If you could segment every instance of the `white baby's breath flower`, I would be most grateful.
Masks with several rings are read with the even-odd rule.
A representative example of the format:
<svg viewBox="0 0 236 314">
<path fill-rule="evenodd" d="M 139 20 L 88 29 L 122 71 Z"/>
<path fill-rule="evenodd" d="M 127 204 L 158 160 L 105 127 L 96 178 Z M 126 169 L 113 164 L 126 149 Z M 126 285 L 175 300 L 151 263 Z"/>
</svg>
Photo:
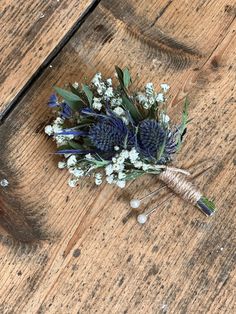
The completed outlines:
<svg viewBox="0 0 236 314">
<path fill-rule="evenodd" d="M 113 165 L 112 164 L 108 164 L 105 168 L 105 172 L 107 176 L 110 176 L 113 172 Z"/>
<path fill-rule="evenodd" d="M 156 97 L 156 101 L 159 102 L 164 102 L 164 97 L 163 93 L 158 93 Z"/>
<path fill-rule="evenodd" d="M 59 146 L 66 145 L 69 139 L 68 136 L 60 135 L 56 135 L 58 136 L 54 136 L 55 140 L 56 140 L 57 146 Z"/>
<path fill-rule="evenodd" d="M 154 83 L 150 82 L 146 84 L 145 88 L 151 90 L 153 90 L 153 84 Z"/>
<path fill-rule="evenodd" d="M 114 150 L 117 151 L 119 151 L 120 148 L 118 146 L 114 146 Z"/>
<path fill-rule="evenodd" d="M 60 161 L 58 163 L 58 168 L 61 169 L 66 168 L 66 162 Z"/>
<path fill-rule="evenodd" d="M 129 157 L 129 151 L 127 150 L 122 150 L 122 153 L 121 151 L 120 156 L 126 159 Z"/>
<path fill-rule="evenodd" d="M 67 160 L 67 166 L 68 168 L 71 167 L 75 166 L 77 162 L 77 159 L 75 155 L 71 155 Z"/>
<path fill-rule="evenodd" d="M 135 161 L 133 164 L 135 168 L 139 168 L 138 169 L 142 168 L 143 163 L 140 161 Z"/>
<path fill-rule="evenodd" d="M 111 101 L 111 105 L 112 107 L 119 106 L 122 104 L 122 98 L 118 97 L 116 98 L 112 98 Z"/>
<path fill-rule="evenodd" d="M 98 171 L 95 175 L 95 178 L 98 179 L 102 179 L 102 174 L 99 172 Z"/>
<path fill-rule="evenodd" d="M 114 175 L 110 175 L 106 177 L 106 181 L 110 184 L 112 184 L 114 181 Z"/>
<path fill-rule="evenodd" d="M 153 83 L 147 83 L 145 87 L 146 93 L 148 96 L 153 95 L 154 91 Z"/>
<path fill-rule="evenodd" d="M 114 163 L 113 166 L 113 171 L 117 171 L 116 172 L 120 171 L 121 167 L 122 164 Z"/>
<path fill-rule="evenodd" d="M 93 100 L 92 106 L 95 110 L 96 109 L 100 111 L 102 107 L 101 98 L 94 97 Z"/>
<path fill-rule="evenodd" d="M 72 154 L 70 153 L 65 153 L 67 154 L 63 154 L 66 159 L 70 157 Z"/>
<path fill-rule="evenodd" d="M 146 171 L 150 169 L 151 168 L 150 165 L 143 163 L 142 168 L 145 172 Z"/>
<path fill-rule="evenodd" d="M 51 135 L 54 133 L 53 127 L 51 125 L 47 125 L 44 130 L 46 134 L 50 136 Z"/>
<path fill-rule="evenodd" d="M 62 131 L 63 130 L 61 126 L 62 125 L 57 124 L 53 124 L 52 129 L 53 127 L 53 133 L 58 133 Z"/>
<path fill-rule="evenodd" d="M 97 86 L 97 90 L 98 94 L 102 96 L 106 90 L 106 87 L 104 82 L 102 82 Z"/>
<path fill-rule="evenodd" d="M 113 92 L 113 88 L 112 87 L 108 87 L 105 92 L 104 95 L 109 98 L 113 97 L 114 96 Z"/>
<path fill-rule="evenodd" d="M 144 103 L 143 106 L 144 109 L 150 109 L 150 107 L 151 107 L 149 103 Z"/>
<path fill-rule="evenodd" d="M 124 164 L 120 164 L 119 166 L 119 170 L 117 170 L 121 172 L 124 171 L 125 167 L 125 165 Z"/>
<path fill-rule="evenodd" d="M 124 116 L 121 117 L 121 118 L 125 125 L 128 125 L 129 124 L 129 120 Z"/>
<path fill-rule="evenodd" d="M 116 157 L 112 157 L 112 162 L 115 163 L 117 162 L 117 158 Z"/>
<path fill-rule="evenodd" d="M 136 97 L 136 98 L 139 103 L 143 105 L 148 102 L 148 98 L 143 94 L 142 93 L 138 93 Z"/>
<path fill-rule="evenodd" d="M 79 179 L 72 178 L 68 180 L 68 185 L 73 188 L 76 187 L 78 180 Z"/>
<path fill-rule="evenodd" d="M 125 160 L 125 158 L 121 156 L 120 155 L 117 159 L 117 163 L 119 164 L 123 164 Z"/>
<path fill-rule="evenodd" d="M 161 116 L 162 121 L 164 124 L 168 124 L 170 120 L 169 116 L 168 115 L 163 113 Z"/>
<path fill-rule="evenodd" d="M 70 169 L 72 171 L 70 171 L 74 176 L 78 178 L 84 176 L 84 170 L 83 170 L 80 168 L 73 168 L 72 170 Z"/>
<path fill-rule="evenodd" d="M 95 174 L 95 184 L 98 185 L 102 184 L 102 174 L 98 172 L 98 173 Z"/>
<path fill-rule="evenodd" d="M 152 95 L 150 98 L 149 96 L 149 104 L 152 105 L 155 103 L 155 99 Z"/>
<path fill-rule="evenodd" d="M 63 135 L 65 134 L 61 135 L 60 136 L 60 132 L 64 130 L 58 125 L 53 125 L 53 129 L 55 134 L 54 133 L 54 138 L 56 141 L 58 145 L 58 146 L 67 144 L 68 141 L 74 138 L 74 135 L 73 134 Z"/>
<path fill-rule="evenodd" d="M 114 113 L 120 116 L 124 114 L 125 112 L 123 108 L 118 106 L 113 110 Z"/>
<path fill-rule="evenodd" d="M 64 119 L 60 118 L 62 117 L 57 117 L 54 122 L 54 124 L 58 125 L 62 125 L 64 123 Z"/>
<path fill-rule="evenodd" d="M 85 158 L 88 160 L 94 160 L 94 158 L 91 154 L 91 153 L 87 154 L 86 153 Z"/>
<path fill-rule="evenodd" d="M 110 78 L 109 77 L 106 81 L 108 86 L 112 86 L 112 79 Z"/>
<path fill-rule="evenodd" d="M 71 168 L 68 168 L 69 173 L 73 174 L 75 168 L 73 167 L 69 167 Z"/>
<path fill-rule="evenodd" d="M 163 83 L 160 85 L 163 90 L 164 93 L 168 92 L 168 91 L 170 87 L 168 84 L 164 83 Z"/>
<path fill-rule="evenodd" d="M 118 180 L 116 183 L 117 186 L 121 188 L 124 188 L 126 184 L 126 181 L 124 180 Z"/>
<path fill-rule="evenodd" d="M 123 172 L 119 172 L 118 175 L 118 179 L 121 180 L 125 178 L 126 176 L 127 175 Z"/>
<path fill-rule="evenodd" d="M 99 84 L 100 86 L 100 82 L 102 78 L 102 77 L 100 72 L 99 72 L 97 73 L 96 73 L 92 80 L 92 83 L 97 87 Z"/>
<path fill-rule="evenodd" d="M 79 85 L 79 83 L 77 82 L 75 82 L 71 85 L 76 89 L 78 89 Z"/>
<path fill-rule="evenodd" d="M 102 183 L 102 179 L 96 178 L 95 179 L 95 184 L 97 185 L 101 185 Z"/>
<path fill-rule="evenodd" d="M 133 163 L 139 158 L 139 154 L 136 150 L 135 148 L 132 148 L 130 152 L 129 153 L 129 157 L 131 162 Z"/>
</svg>

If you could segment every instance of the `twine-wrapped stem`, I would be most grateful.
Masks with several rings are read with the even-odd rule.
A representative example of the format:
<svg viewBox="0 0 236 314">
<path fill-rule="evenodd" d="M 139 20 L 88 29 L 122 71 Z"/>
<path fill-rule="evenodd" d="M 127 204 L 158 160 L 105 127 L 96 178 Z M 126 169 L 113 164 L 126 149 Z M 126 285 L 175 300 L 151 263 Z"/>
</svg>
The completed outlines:
<svg viewBox="0 0 236 314">
<path fill-rule="evenodd" d="M 205 215 L 210 216 L 215 212 L 215 208 L 214 204 L 201 194 L 201 192 L 189 181 L 184 177 L 184 175 L 179 172 L 172 171 L 172 169 L 167 167 L 159 176 L 160 180 L 164 182 L 174 193 L 181 197 L 186 201 L 191 203 L 199 208 Z"/>
</svg>

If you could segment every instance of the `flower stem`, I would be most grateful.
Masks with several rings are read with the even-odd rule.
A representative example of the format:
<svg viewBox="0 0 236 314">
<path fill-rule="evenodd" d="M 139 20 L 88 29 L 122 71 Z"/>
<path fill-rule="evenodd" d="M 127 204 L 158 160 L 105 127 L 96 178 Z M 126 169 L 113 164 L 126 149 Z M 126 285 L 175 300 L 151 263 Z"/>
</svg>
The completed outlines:
<svg viewBox="0 0 236 314">
<path fill-rule="evenodd" d="M 197 202 L 197 206 L 205 215 L 210 216 L 214 214 L 216 210 L 215 204 L 211 201 L 206 198 L 207 197 L 202 196 Z"/>
</svg>

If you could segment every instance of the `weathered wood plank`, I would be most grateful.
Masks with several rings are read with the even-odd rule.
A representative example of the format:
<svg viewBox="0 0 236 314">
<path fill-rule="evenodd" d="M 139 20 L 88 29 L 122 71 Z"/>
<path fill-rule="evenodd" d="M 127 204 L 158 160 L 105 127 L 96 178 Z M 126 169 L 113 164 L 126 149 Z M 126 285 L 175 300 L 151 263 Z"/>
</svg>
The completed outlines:
<svg viewBox="0 0 236 314">
<path fill-rule="evenodd" d="M 40 1 L 9 0 L 0 2 L 0 26 L 1 30 L 0 37 L 0 50 L 1 54 L 0 61 L 1 72 L 0 79 L 1 94 L 0 105 L 0 114 L 11 102 L 35 73 L 49 55 L 62 39 L 71 29 L 94 1 L 90 0 L 74 1 L 61 0 L 45 1 Z"/>
<path fill-rule="evenodd" d="M 153 33 L 147 33 L 147 22 L 151 25 L 158 14 L 161 2 L 153 1 L 148 13 L 146 3 L 131 1 L 130 10 L 125 2 L 110 3 L 103 1 L 54 61 L 52 65 L 35 84 L 0 129 L 1 145 L 4 150 L 0 165 L 10 182 L 9 188 L 1 192 L 3 201 L 27 223 L 33 235 L 33 240 L 26 227 L 11 230 L 17 237 L 22 230 L 22 238 L 31 240 L 31 244 L 20 245 L 3 235 L 1 240 L 3 253 L 2 257 L 1 282 L 4 283 L 0 289 L 2 312 L 41 313 L 235 313 L 235 304 L 233 289 L 235 282 L 234 256 L 235 240 L 233 233 L 235 228 L 235 137 L 234 126 L 236 122 L 235 109 L 235 24 L 223 1 L 216 2 L 207 1 L 196 11 L 199 1 L 194 1 L 187 7 L 185 1 L 173 1 L 153 26 Z M 149 223 L 142 227 L 137 224 L 134 217 L 126 218 L 129 211 L 127 203 L 131 195 L 144 194 L 158 185 L 154 179 L 146 177 L 130 185 L 125 194 L 110 186 L 94 187 L 90 182 L 72 190 L 66 185 L 67 177 L 65 173 L 56 169 L 56 158 L 48 154 L 55 150 L 52 144 L 43 133 L 43 128 L 50 119 L 50 114 L 45 105 L 53 84 L 79 80 L 86 76 L 90 78 L 97 69 L 108 75 L 112 75 L 114 64 L 129 65 L 134 76 L 137 72 L 136 85 L 140 87 L 149 80 L 157 84 L 169 81 L 173 98 L 170 108 L 170 115 L 180 111 L 178 100 L 188 93 L 191 101 L 190 114 L 194 121 L 188 132 L 186 143 L 179 157 L 179 164 L 187 167 L 208 157 L 216 163 L 208 173 L 196 179 L 204 192 L 214 197 L 219 208 L 217 215 L 211 219 L 206 218 L 198 211 L 179 200 L 175 199 L 155 213 Z M 172 39 L 173 46 L 159 41 L 159 28 Z M 191 22 L 198 19 L 199 23 L 193 27 Z M 21 204 L 21 210 L 17 212 L 17 204 Z M 140 17 L 145 16 L 147 20 L 142 21 Z M 208 7 L 208 15 L 203 14 Z M 46 214 L 40 220 L 40 214 Z"/>
</svg>

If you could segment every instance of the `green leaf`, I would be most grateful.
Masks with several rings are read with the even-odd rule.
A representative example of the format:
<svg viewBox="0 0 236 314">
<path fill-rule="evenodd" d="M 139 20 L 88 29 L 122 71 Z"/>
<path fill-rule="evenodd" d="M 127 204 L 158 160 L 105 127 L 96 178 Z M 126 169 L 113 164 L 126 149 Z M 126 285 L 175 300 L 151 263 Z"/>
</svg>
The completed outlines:
<svg viewBox="0 0 236 314">
<path fill-rule="evenodd" d="M 115 68 L 118 78 L 120 85 L 126 92 L 129 85 L 130 85 L 132 81 L 131 78 L 129 71 L 127 67 L 123 70 L 117 66 L 115 66 Z"/>
<path fill-rule="evenodd" d="M 59 95 L 63 97 L 63 98 L 66 102 L 71 108 L 72 109 L 76 111 L 83 108 L 83 100 L 77 95 L 71 92 L 64 89 L 58 87 L 54 87 L 54 88 Z"/>
<path fill-rule="evenodd" d="M 188 121 L 188 113 L 189 101 L 187 97 L 185 99 L 183 111 L 182 116 L 182 121 L 180 127 L 178 136 L 177 141 L 177 149 L 178 151 L 181 145 L 181 138 L 184 132 L 184 131 L 186 128 Z"/>
<path fill-rule="evenodd" d="M 116 74 L 117 72 L 118 79 L 120 83 L 121 87 L 124 87 L 123 76 L 123 71 L 117 66 L 115 66 Z"/>
<path fill-rule="evenodd" d="M 157 108 L 154 107 L 154 105 L 149 109 L 148 118 L 151 119 L 155 119 L 156 121 L 157 112 Z"/>
<path fill-rule="evenodd" d="M 60 146 L 57 147 L 57 151 L 71 149 L 71 146 L 68 144 Z"/>
<path fill-rule="evenodd" d="M 89 86 L 82 84 L 82 89 L 86 95 L 87 98 L 91 107 L 93 99 L 93 94 L 89 87 Z"/>
<path fill-rule="evenodd" d="M 126 174 L 125 180 L 130 181 L 128 180 L 133 180 L 141 176 L 147 174 L 142 170 L 131 170 L 130 172 Z"/>
<path fill-rule="evenodd" d="M 130 101 L 126 95 L 123 95 L 122 97 L 122 101 L 124 108 L 128 111 L 129 111 L 130 114 L 133 119 L 137 122 L 141 120 L 142 120 L 142 116 L 137 108 L 132 102 L 133 101 Z"/>
<path fill-rule="evenodd" d="M 128 68 L 125 68 L 123 71 L 123 81 L 125 88 L 129 88 L 128 87 L 131 83 L 131 81 L 132 83 L 131 78 Z"/>
<path fill-rule="evenodd" d="M 78 101 L 82 101 L 82 99 L 77 95 L 71 92 L 64 89 L 58 87 L 54 87 L 54 88 L 58 94 L 64 98 L 64 100 L 69 101 L 75 102 Z"/>
<path fill-rule="evenodd" d="M 82 128 L 90 126 L 92 126 L 90 125 L 94 123 L 94 120 L 84 119 L 80 121 L 79 121 L 76 127 L 76 128 L 80 128 L 78 129 Z"/>
<path fill-rule="evenodd" d="M 70 148 L 77 149 L 82 149 L 83 151 L 84 147 L 76 142 L 71 140 L 71 141 L 68 142 L 68 144 L 72 147 Z"/>
<path fill-rule="evenodd" d="M 167 133 L 166 132 L 164 139 L 164 140 L 159 150 L 158 151 L 157 156 L 157 160 L 160 160 L 164 152 L 166 144 L 167 137 Z"/>
</svg>

